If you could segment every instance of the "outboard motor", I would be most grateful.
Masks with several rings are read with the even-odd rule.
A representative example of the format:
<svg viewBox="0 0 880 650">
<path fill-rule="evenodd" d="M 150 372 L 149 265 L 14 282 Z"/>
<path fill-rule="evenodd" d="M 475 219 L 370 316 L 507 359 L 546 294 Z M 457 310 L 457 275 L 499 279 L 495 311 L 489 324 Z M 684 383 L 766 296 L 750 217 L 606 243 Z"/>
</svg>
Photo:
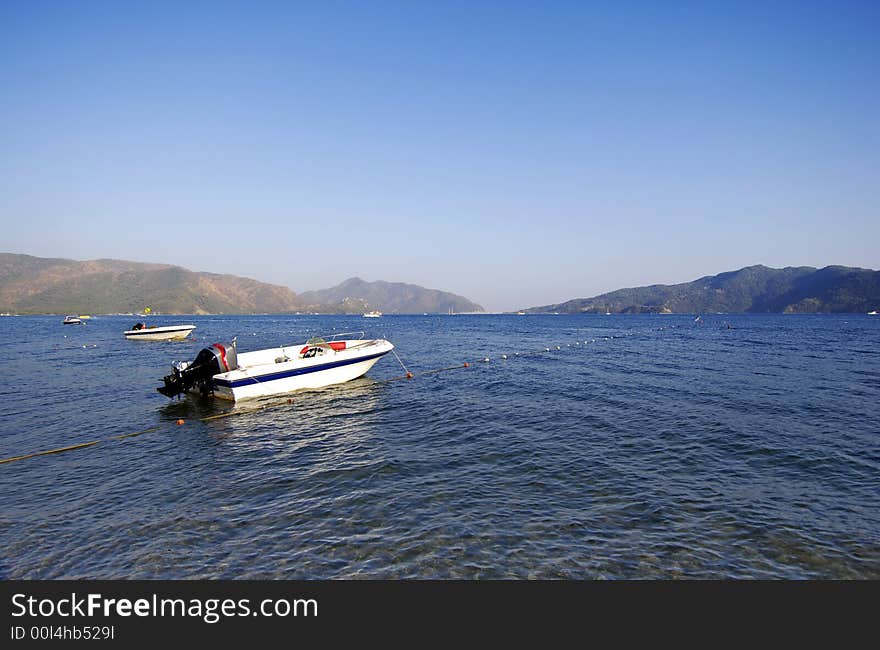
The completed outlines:
<svg viewBox="0 0 880 650">
<path fill-rule="evenodd" d="M 216 343 L 206 348 L 202 349 L 192 363 L 178 362 L 172 365 L 173 373 L 163 378 L 164 386 L 157 388 L 158 392 L 171 398 L 179 395 L 196 386 L 204 395 L 211 390 L 211 379 L 215 375 L 238 369 L 236 343 L 234 339 L 231 344 L 224 344 Z"/>
</svg>

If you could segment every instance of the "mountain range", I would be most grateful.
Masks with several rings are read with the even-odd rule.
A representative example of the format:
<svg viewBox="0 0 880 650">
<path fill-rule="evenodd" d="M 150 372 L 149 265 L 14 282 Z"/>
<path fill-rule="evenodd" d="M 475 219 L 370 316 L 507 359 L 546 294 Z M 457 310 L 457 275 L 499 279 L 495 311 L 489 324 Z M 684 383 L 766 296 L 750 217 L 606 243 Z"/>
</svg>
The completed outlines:
<svg viewBox="0 0 880 650">
<path fill-rule="evenodd" d="M 830 266 L 819 269 L 811 267 L 789 267 L 778 269 L 756 265 L 675 285 L 655 285 L 622 289 L 589 298 L 574 299 L 562 303 L 529 308 L 523 311 L 534 313 L 736 313 L 863 313 L 880 308 L 880 271 L 842 266 Z"/>
<path fill-rule="evenodd" d="M 154 313 L 179 314 L 260 313 L 320 312 L 325 313 L 362 313 L 369 310 L 378 310 L 389 313 L 445 313 L 450 309 L 457 311 L 483 311 L 482 307 L 458 295 L 403 283 L 367 282 L 355 277 L 333 288 L 298 295 L 288 288 L 236 276 L 192 271 L 178 266 L 105 259 L 81 261 L 6 253 L 0 253 L 0 312 L 23 314 L 62 313 L 135 313 L 149 306 Z"/>
<path fill-rule="evenodd" d="M 351 278 L 332 288 L 323 290 L 304 292 L 298 295 L 300 302 L 308 305 L 334 305 L 344 309 L 351 309 L 353 313 L 375 309 L 388 313 L 418 313 L 479 312 L 484 311 L 483 307 L 461 296 L 451 293 L 399 282 L 367 282 L 359 278 Z"/>
<path fill-rule="evenodd" d="M 332 288 L 295 294 L 290 288 L 236 276 L 192 271 L 178 266 L 105 259 L 85 261 L 0 253 L 0 312 L 24 314 L 59 313 L 135 313 L 149 306 L 154 312 L 172 314 L 269 313 L 361 313 L 375 309 L 387 313 L 414 313 L 483 312 L 483 307 L 459 295 L 399 282 L 369 282 L 354 277 Z M 622 289 L 592 297 L 525 309 L 529 313 L 780 313 L 865 312 L 880 309 L 880 271 L 842 266 L 773 268 L 757 265 L 673 285 L 654 285 Z"/>
</svg>

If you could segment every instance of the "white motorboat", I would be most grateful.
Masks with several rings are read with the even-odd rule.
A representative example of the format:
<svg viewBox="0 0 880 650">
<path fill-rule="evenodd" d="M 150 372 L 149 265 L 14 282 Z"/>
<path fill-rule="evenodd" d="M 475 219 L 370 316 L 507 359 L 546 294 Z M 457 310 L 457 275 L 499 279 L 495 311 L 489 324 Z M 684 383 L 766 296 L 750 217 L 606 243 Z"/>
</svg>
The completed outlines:
<svg viewBox="0 0 880 650">
<path fill-rule="evenodd" d="M 867 315 L 876 315 L 879 313 L 875 310 L 873 310 L 869 312 L 868 311 Z"/>
<path fill-rule="evenodd" d="M 382 312 L 373 310 L 375 311 L 370 311 L 363 314 L 363 317 L 368 318 L 377 318 L 383 316 Z"/>
<path fill-rule="evenodd" d="M 363 339 L 364 332 L 339 334 L 329 340 L 319 337 L 309 339 L 306 343 L 239 353 L 235 341 L 230 344 L 216 343 L 200 351 L 192 363 L 174 362 L 171 374 L 163 378 L 164 385 L 156 389 L 170 398 L 188 392 L 211 394 L 222 399 L 233 401 L 282 394 L 305 389 L 314 389 L 345 382 L 361 377 L 380 359 L 395 347 L 385 339 Z M 351 334 L 360 334 L 360 338 L 335 340 Z"/>
<path fill-rule="evenodd" d="M 72 315 L 68 315 L 63 319 L 63 324 L 67 325 L 74 324 L 83 324 L 83 322 L 78 316 Z"/>
<path fill-rule="evenodd" d="M 125 338 L 135 340 L 161 341 L 174 340 L 182 340 L 188 337 L 189 335 L 196 327 L 195 325 L 148 326 L 146 326 L 142 323 L 138 323 L 130 329 L 124 332 Z"/>
</svg>

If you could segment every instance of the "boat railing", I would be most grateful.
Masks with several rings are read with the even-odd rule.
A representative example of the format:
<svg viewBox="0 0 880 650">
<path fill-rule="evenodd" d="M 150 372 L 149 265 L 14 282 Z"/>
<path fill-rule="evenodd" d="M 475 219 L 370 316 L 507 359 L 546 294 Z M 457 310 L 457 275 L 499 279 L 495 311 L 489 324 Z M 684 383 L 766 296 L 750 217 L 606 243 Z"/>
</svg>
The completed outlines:
<svg viewBox="0 0 880 650">
<path fill-rule="evenodd" d="M 331 343 L 342 337 L 357 337 L 349 339 L 359 341 L 346 349 L 352 350 L 379 344 L 380 339 L 373 339 L 365 340 L 365 331 L 355 331 L 353 332 L 342 332 L 327 336 L 328 337 L 317 336 L 309 338 L 306 342 L 306 346 L 311 347 L 331 348 Z M 283 360 L 290 360 L 285 351 L 289 348 L 299 348 L 301 343 L 280 346 Z"/>
<path fill-rule="evenodd" d="M 341 332 L 330 335 L 320 335 L 309 338 L 306 342 L 307 345 L 324 345 L 338 340 L 344 337 L 353 340 L 363 340 L 365 337 L 365 331 L 353 331 L 349 332 Z"/>
<path fill-rule="evenodd" d="M 332 341 L 336 340 L 341 337 L 349 337 L 354 339 L 352 340 L 360 340 L 365 338 L 365 331 L 353 331 L 349 332 L 343 332 L 332 335 L 330 338 L 325 337 L 321 337 L 328 341 Z M 356 338 L 352 338 L 356 335 Z"/>
</svg>

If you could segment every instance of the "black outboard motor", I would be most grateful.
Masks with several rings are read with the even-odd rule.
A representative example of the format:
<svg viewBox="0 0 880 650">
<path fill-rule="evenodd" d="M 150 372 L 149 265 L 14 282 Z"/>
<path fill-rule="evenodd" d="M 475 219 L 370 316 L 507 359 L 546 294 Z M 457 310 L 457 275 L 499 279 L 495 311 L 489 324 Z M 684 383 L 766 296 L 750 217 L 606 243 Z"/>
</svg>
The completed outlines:
<svg viewBox="0 0 880 650">
<path fill-rule="evenodd" d="M 236 343 L 234 339 L 231 344 L 224 344 L 216 343 L 206 348 L 202 349 L 192 363 L 176 362 L 172 367 L 172 374 L 164 377 L 164 386 L 157 388 L 158 392 L 171 398 L 178 396 L 194 387 L 198 388 L 203 394 L 207 394 L 211 389 L 211 379 L 215 375 L 238 369 Z"/>
</svg>

